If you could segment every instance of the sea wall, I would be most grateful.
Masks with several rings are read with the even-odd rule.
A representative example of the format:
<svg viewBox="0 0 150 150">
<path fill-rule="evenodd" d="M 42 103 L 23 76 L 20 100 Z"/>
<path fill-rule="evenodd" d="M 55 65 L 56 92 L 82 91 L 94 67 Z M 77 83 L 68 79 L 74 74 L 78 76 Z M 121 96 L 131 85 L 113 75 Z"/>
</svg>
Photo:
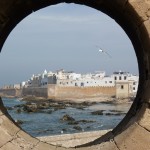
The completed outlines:
<svg viewBox="0 0 150 150">
<path fill-rule="evenodd" d="M 115 96 L 116 92 L 116 88 L 114 87 L 65 87 L 54 85 L 48 85 L 48 87 L 42 87 L 44 88 L 36 87 L 31 87 L 20 89 L 1 89 L 0 92 L 0 96 L 11 97 L 24 97 L 28 96 L 41 97 L 62 100 L 71 99 L 81 99 L 90 98 L 103 97 L 105 96 L 110 97 Z"/>
<path fill-rule="evenodd" d="M 49 98 L 62 99 L 75 99 L 90 98 L 106 96 L 112 97 L 110 96 L 115 96 L 116 92 L 116 88 L 114 87 L 66 87 L 50 85 L 48 87 L 48 96 Z"/>
<path fill-rule="evenodd" d="M 3 97 L 21 97 L 22 93 L 22 90 L 21 89 L 17 89 L 11 88 L 13 89 L 0 89 L 0 96 Z"/>
<path fill-rule="evenodd" d="M 47 88 L 47 87 L 42 88 L 36 87 L 30 87 L 26 88 L 23 88 L 22 91 L 22 96 L 28 96 L 41 97 L 47 98 L 48 97 Z"/>
</svg>

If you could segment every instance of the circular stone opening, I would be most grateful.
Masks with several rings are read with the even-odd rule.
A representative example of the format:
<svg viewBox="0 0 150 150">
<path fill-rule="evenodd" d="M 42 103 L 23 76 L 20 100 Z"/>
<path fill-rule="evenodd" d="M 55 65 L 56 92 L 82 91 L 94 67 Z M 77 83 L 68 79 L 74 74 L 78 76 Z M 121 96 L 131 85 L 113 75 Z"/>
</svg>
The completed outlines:
<svg viewBox="0 0 150 150">
<path fill-rule="evenodd" d="M 5 44 L 2 51 L 4 51 L 2 61 L 8 58 L 10 63 L 5 63 L 5 66 L 10 66 L 12 69 L 2 71 L 1 79 L 5 81 L 3 89 L 6 89 L 6 97 L 12 96 L 12 98 L 4 98 L 2 99 L 12 118 L 28 133 L 35 137 L 89 132 L 95 131 L 99 131 L 99 135 L 111 130 L 122 120 L 129 109 L 136 95 L 138 84 L 138 76 L 134 75 L 137 71 L 137 64 L 133 48 L 128 38 L 124 32 L 115 21 L 104 14 L 94 9 L 83 6 L 71 4 L 61 4 L 54 6 L 48 7 L 43 10 L 34 13 L 20 23 L 10 35 Z M 53 90 L 52 84 L 54 83 L 53 76 L 56 75 L 56 84 L 54 84 L 57 89 L 57 93 L 53 98 L 52 93 L 45 95 L 44 89 Z M 107 50 L 102 53 L 99 50 L 101 46 Z M 16 92 L 10 91 L 16 89 Z M 127 88 L 130 88 L 130 93 Z M 9 76 L 11 71 L 11 78 Z"/>
<path fill-rule="evenodd" d="M 149 64 L 148 51 L 150 42 L 149 41 L 148 30 L 149 22 L 147 22 L 147 11 L 149 6 L 149 2 L 141 2 L 133 1 L 135 2 L 119 1 L 114 2 L 102 1 L 98 1 L 94 2 L 88 1 L 72 1 L 74 2 L 83 4 L 101 10 L 108 15 L 116 20 L 121 27 L 125 30 L 132 42 L 138 59 L 140 77 L 138 93 L 133 105 L 128 113 L 121 123 L 112 131 L 112 134 L 108 134 L 98 140 L 95 141 L 97 144 L 103 141 L 108 141 L 110 138 L 114 140 L 114 145 L 110 145 L 108 146 L 112 148 L 114 146 L 118 147 L 119 149 L 123 146 L 120 141 L 123 134 L 130 134 L 132 135 L 137 134 L 134 129 L 140 130 L 148 136 L 148 132 L 143 128 L 146 128 L 144 121 L 142 123 L 138 121 L 141 120 L 147 108 L 147 104 L 149 97 L 149 90 L 148 92 L 149 86 L 148 82 L 149 76 Z M 23 18 L 33 11 L 31 10 L 36 10 L 41 8 L 53 4 L 48 1 L 40 2 L 35 3 L 31 1 L 26 2 L 22 2 L 18 3 L 16 1 L 15 5 L 10 2 L 2 2 L 2 7 L 1 11 L 3 11 L 1 19 L 1 24 L 0 29 L 1 33 L 0 40 L 1 48 L 6 38 L 15 25 Z M 145 147 L 137 142 L 138 143 L 133 145 L 129 143 L 127 138 L 124 144 L 127 148 L 127 149 L 136 148 L 136 146 L 140 146 L 141 148 Z M 5 110 L 1 104 L 2 110 L 2 114 L 5 113 Z M 108 149 L 107 143 L 103 148 Z M 118 132 L 121 136 L 118 140 Z M 143 136 L 140 140 L 146 140 Z M 16 20 L 12 19 L 15 14 Z M 140 8 L 137 6 L 141 5 L 144 7 Z M 52 3 L 59 3 L 60 2 L 56 1 Z M 7 7 L 6 6 L 10 9 L 3 9 Z M 138 112 L 141 114 L 137 116 Z M 135 138 L 136 142 L 139 140 Z M 92 145 L 91 142 L 88 146 Z M 144 13 L 141 15 L 140 13 Z M 143 39 L 145 39 L 144 41 L 143 43 Z M 146 145 L 147 147 L 150 145 Z"/>
</svg>

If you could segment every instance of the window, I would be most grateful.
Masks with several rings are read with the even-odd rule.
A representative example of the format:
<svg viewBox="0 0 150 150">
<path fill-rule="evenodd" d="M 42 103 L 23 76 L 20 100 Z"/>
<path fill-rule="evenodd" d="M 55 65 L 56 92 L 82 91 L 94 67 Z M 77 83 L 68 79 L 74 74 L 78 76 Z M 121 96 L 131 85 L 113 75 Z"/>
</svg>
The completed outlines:
<svg viewBox="0 0 150 150">
<path fill-rule="evenodd" d="M 119 76 L 119 80 L 121 80 L 121 76 Z"/>
<path fill-rule="evenodd" d="M 124 89 L 124 87 L 125 86 L 121 85 L 121 89 Z"/>
<path fill-rule="evenodd" d="M 124 80 L 128 79 L 126 78 L 128 77 L 124 76 Z"/>
<path fill-rule="evenodd" d="M 136 82 L 133 82 L 133 85 L 136 85 Z"/>
<path fill-rule="evenodd" d="M 135 87 L 133 87 L 133 90 L 135 90 Z"/>
<path fill-rule="evenodd" d="M 117 80 L 117 77 L 115 75 L 114 80 Z"/>
<path fill-rule="evenodd" d="M 81 86 L 84 86 L 84 83 L 82 81 Z"/>
<path fill-rule="evenodd" d="M 112 81 L 109 81 L 109 83 L 112 83 Z"/>
</svg>

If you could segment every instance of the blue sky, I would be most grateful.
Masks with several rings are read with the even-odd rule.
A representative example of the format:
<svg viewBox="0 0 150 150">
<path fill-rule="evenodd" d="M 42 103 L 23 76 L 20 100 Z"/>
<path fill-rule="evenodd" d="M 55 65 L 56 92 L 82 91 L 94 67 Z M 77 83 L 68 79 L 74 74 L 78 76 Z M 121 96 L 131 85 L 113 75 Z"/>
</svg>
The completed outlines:
<svg viewBox="0 0 150 150">
<path fill-rule="evenodd" d="M 28 80 L 32 74 L 36 74 L 41 73 L 46 69 L 49 71 L 54 71 L 58 69 L 64 69 L 70 71 L 70 70 L 79 73 L 87 73 L 97 71 L 99 70 L 104 71 L 108 74 L 110 74 L 114 71 L 128 71 L 134 74 L 138 74 L 138 69 L 137 62 L 134 50 L 132 45 L 129 39 L 126 34 L 118 24 L 112 19 L 106 15 L 101 12 L 91 8 L 84 6 L 72 4 L 65 4 L 64 3 L 56 5 L 45 8 L 33 13 L 20 22 L 16 27 L 10 34 L 3 47 L 2 51 L 0 55 L 0 65 L 1 73 L 0 86 L 8 84 L 18 83 L 22 81 Z M 101 47 L 102 49 L 107 50 L 112 57 L 111 59 L 103 53 L 99 53 L 97 46 Z"/>
</svg>

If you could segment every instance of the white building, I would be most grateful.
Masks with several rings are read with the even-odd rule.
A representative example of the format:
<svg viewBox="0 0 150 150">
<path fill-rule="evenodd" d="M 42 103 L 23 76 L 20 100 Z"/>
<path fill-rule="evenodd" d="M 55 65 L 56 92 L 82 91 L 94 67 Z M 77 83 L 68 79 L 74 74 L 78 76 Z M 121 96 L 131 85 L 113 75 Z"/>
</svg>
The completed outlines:
<svg viewBox="0 0 150 150">
<path fill-rule="evenodd" d="M 130 96 L 132 94 L 134 96 L 136 95 L 138 88 L 139 76 L 130 74 L 129 72 L 124 72 L 120 71 L 118 72 L 114 72 L 112 76 L 114 79 L 117 85 L 121 84 L 120 85 L 120 88 L 124 89 L 124 87 L 123 82 L 124 84 L 128 83 L 129 87 L 128 90 L 129 88 L 129 92 Z"/>
<path fill-rule="evenodd" d="M 51 72 L 47 72 L 46 69 L 42 74 L 34 75 L 27 81 L 22 83 L 23 86 L 24 84 L 24 87 L 29 87 L 27 86 L 34 87 L 45 87 L 49 84 L 55 84 L 59 86 L 74 87 L 74 86 L 79 87 L 98 87 L 96 86 L 103 87 L 115 87 L 115 86 L 120 84 L 120 87 L 123 87 L 122 83 L 128 83 L 129 85 L 129 93 L 135 94 L 137 91 L 138 87 L 138 83 L 139 77 L 135 75 L 130 74 L 129 72 L 125 72 L 119 71 L 120 72 L 115 72 L 110 76 L 106 76 L 106 75 L 105 71 L 96 71 L 95 73 L 91 74 L 92 73 L 85 74 L 81 74 L 75 73 L 71 71 L 68 72 L 62 69 L 61 70 L 57 70 L 55 73 L 50 71 Z"/>
</svg>

